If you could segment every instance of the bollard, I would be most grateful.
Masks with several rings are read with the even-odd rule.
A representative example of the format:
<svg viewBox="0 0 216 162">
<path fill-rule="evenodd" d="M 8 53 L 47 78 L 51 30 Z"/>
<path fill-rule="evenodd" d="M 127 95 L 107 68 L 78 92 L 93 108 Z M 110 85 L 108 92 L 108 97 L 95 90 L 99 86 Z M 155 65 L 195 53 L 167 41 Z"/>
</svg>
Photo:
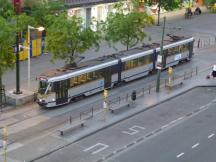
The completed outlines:
<svg viewBox="0 0 216 162">
<path fill-rule="evenodd" d="M 198 75 L 198 67 L 196 65 L 196 75 Z"/>
<path fill-rule="evenodd" d="M 82 118 L 82 112 L 80 112 L 80 121 Z"/>
<path fill-rule="evenodd" d="M 151 90 L 151 85 L 149 85 L 149 95 Z"/>
<path fill-rule="evenodd" d="M 197 48 L 201 47 L 200 46 L 200 39 L 199 37 Z"/>
<path fill-rule="evenodd" d="M 91 113 L 92 115 L 91 115 L 93 119 L 93 110 L 94 111 L 92 106 Z"/>
<path fill-rule="evenodd" d="M 69 119 L 70 124 L 72 124 L 72 116 L 70 116 Z"/>
</svg>

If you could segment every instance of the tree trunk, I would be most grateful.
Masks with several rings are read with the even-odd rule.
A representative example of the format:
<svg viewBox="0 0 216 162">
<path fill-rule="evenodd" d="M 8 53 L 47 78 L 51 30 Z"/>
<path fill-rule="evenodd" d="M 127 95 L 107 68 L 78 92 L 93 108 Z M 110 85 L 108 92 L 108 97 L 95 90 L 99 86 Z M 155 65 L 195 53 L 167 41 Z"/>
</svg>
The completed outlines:
<svg viewBox="0 0 216 162">
<path fill-rule="evenodd" d="M 2 77 L 0 73 L 0 108 L 1 108 L 3 104 L 2 100 L 3 101 L 2 95 L 3 97 L 2 92 Z"/>
</svg>

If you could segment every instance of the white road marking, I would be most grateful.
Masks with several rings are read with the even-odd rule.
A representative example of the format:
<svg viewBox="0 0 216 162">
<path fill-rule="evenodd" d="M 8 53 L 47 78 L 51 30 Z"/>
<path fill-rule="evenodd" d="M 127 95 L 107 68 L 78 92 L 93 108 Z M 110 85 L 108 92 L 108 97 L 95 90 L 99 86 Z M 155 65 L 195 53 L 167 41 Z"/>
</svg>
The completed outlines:
<svg viewBox="0 0 216 162">
<path fill-rule="evenodd" d="M 168 124 L 165 125 L 160 128 L 165 128 L 169 126 Z"/>
<path fill-rule="evenodd" d="M 174 120 L 169 123 L 172 124 L 178 121 L 176 120 Z"/>
<path fill-rule="evenodd" d="M 179 158 L 185 154 L 183 153 L 181 153 L 176 156 L 178 158 Z"/>
<path fill-rule="evenodd" d="M 192 146 L 192 149 L 197 148 L 195 147 L 199 146 L 199 143 L 196 143 L 196 144 Z"/>
<path fill-rule="evenodd" d="M 176 120 L 181 120 L 185 117 L 181 117 Z"/>
<path fill-rule="evenodd" d="M 208 139 L 212 138 L 215 134 L 212 134 L 208 136 Z"/>
<path fill-rule="evenodd" d="M 86 150 L 82 150 L 85 152 L 89 151 L 93 149 L 95 150 L 95 152 L 94 150 L 91 154 L 93 155 L 98 153 L 104 150 L 110 146 L 107 145 L 102 143 L 98 143 L 90 147 L 85 149 Z M 100 148 L 96 150 L 95 149 L 95 148 L 99 148 L 98 147 Z"/>
<path fill-rule="evenodd" d="M 131 130 L 129 131 L 122 131 L 122 133 L 130 135 L 134 135 L 140 132 L 138 131 L 141 130 L 145 130 L 145 128 L 137 125 L 135 125 L 127 129 Z"/>
</svg>

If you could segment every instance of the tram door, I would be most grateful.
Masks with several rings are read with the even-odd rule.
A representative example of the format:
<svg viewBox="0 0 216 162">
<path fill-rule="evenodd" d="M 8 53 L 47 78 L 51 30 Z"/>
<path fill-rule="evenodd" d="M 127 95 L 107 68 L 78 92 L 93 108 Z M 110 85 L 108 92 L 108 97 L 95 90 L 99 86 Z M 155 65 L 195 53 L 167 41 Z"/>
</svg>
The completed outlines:
<svg viewBox="0 0 216 162">
<path fill-rule="evenodd" d="M 108 67 L 104 69 L 104 83 L 105 81 L 104 86 L 106 88 L 110 88 L 111 86 L 111 67 Z"/>
<path fill-rule="evenodd" d="M 64 80 L 62 81 L 56 82 L 56 102 L 57 106 L 59 104 L 67 103 L 68 101 L 68 80 Z"/>
</svg>

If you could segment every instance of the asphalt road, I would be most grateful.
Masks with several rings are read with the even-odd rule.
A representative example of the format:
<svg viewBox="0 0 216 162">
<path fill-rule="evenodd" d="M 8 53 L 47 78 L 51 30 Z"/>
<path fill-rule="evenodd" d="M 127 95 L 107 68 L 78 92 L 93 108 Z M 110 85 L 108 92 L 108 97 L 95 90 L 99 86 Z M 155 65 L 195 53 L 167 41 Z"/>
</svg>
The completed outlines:
<svg viewBox="0 0 216 162">
<path fill-rule="evenodd" d="M 216 120 L 216 104 L 214 103 L 209 106 L 209 108 L 203 111 L 197 115 L 191 117 L 180 124 L 168 130 L 156 135 L 150 139 L 122 153 L 108 162 L 166 162 L 215 162 L 216 156 L 215 152 L 216 148 L 216 124 L 215 126 Z"/>
<path fill-rule="evenodd" d="M 216 92 L 216 88 L 198 88 L 184 94 L 137 115 L 123 121 L 106 129 L 83 139 L 73 144 L 67 146 L 41 159 L 37 160 L 37 162 L 58 162 L 62 161 L 67 162 L 94 162 L 105 157 L 110 156 L 111 162 L 122 161 L 129 162 L 175 162 L 172 160 L 180 159 L 175 157 L 183 152 L 185 155 L 189 152 L 191 147 L 197 143 L 204 144 L 204 140 L 206 137 L 208 142 L 208 136 L 215 132 L 216 134 L 216 128 L 214 125 L 215 120 L 214 117 L 215 110 L 214 109 L 215 104 L 212 103 L 215 98 Z M 19 153 L 20 157 L 23 153 L 18 151 L 9 153 L 10 157 L 15 158 Z M 199 114 L 191 117 L 186 115 L 200 109 Z M 68 141 L 74 135 L 69 135 L 63 138 Z M 116 153 L 122 151 L 117 157 L 113 156 Z M 134 145 L 134 149 L 130 149 L 132 144 Z M 210 106 L 209 110 L 205 110 L 204 108 L 208 108 Z M 125 152 L 121 150 L 129 150 Z M 138 144 L 141 142 L 144 141 L 142 144 Z M 204 161 L 208 162 L 212 161 Z"/>
</svg>

